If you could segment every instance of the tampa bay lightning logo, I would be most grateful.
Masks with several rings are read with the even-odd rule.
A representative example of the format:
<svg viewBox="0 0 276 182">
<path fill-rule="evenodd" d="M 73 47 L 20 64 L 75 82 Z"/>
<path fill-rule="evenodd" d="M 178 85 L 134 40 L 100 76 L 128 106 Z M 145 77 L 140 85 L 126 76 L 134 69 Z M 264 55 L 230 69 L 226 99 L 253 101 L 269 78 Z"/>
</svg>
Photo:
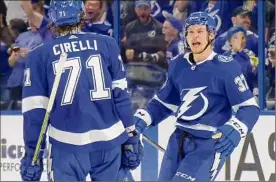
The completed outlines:
<svg viewBox="0 0 276 182">
<path fill-rule="evenodd" d="M 182 101 L 182 102 L 177 111 L 176 116 L 178 118 L 180 118 L 184 120 L 194 120 L 202 116 L 206 111 L 208 107 L 209 103 L 207 98 L 203 93 L 202 91 L 208 87 L 206 86 L 202 86 L 204 87 L 200 87 L 188 89 L 183 89 L 181 93 Z M 192 107 L 196 107 L 197 109 L 196 108 L 197 111 L 191 115 L 186 115 L 187 113 Z M 195 102 L 199 99 L 201 99 L 201 101 L 199 102 Z M 201 103 L 199 106 L 198 103 Z"/>
<path fill-rule="evenodd" d="M 222 55 L 219 55 L 218 58 L 219 61 L 224 62 L 229 62 L 233 61 L 233 58 L 231 57 L 226 56 Z"/>
<path fill-rule="evenodd" d="M 217 26 L 216 25 L 216 30 L 217 32 L 220 28 L 222 24 L 222 21 L 220 16 L 218 15 L 219 9 L 218 9 L 208 12 L 208 16 L 209 15 L 215 19 Z"/>
</svg>

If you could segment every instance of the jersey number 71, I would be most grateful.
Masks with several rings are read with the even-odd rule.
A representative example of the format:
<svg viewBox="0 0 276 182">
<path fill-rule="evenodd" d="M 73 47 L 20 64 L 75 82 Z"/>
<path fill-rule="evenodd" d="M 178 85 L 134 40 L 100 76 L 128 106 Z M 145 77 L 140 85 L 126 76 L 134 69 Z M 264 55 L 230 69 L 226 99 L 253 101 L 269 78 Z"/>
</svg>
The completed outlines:
<svg viewBox="0 0 276 182">
<path fill-rule="evenodd" d="M 98 100 L 106 99 L 110 99 L 111 98 L 110 89 L 105 87 L 104 73 L 102 67 L 102 63 L 101 56 L 99 55 L 92 55 L 87 59 L 86 64 L 86 68 L 91 70 L 91 74 L 93 82 L 94 88 L 93 90 L 90 90 L 90 97 L 91 101 Z M 82 70 L 81 59 L 80 57 L 74 57 L 72 58 L 68 58 L 65 63 L 64 66 L 63 72 L 64 72 L 69 69 L 69 75 L 66 84 L 61 103 L 61 105 L 65 105 L 72 104 L 73 99 L 75 94 L 76 88 L 78 84 L 79 78 Z M 56 61 L 54 62 L 53 63 L 54 72 L 56 75 L 56 67 L 58 62 Z"/>
</svg>

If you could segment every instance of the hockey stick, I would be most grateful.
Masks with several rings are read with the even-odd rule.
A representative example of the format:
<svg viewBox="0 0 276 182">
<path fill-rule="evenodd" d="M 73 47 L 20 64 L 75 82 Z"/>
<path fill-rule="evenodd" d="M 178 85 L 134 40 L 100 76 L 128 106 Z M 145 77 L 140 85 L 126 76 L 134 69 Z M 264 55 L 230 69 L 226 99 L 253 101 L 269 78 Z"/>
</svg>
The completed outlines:
<svg viewBox="0 0 276 182">
<path fill-rule="evenodd" d="M 45 134 L 47 130 L 48 122 L 49 117 L 51 112 L 56 95 L 59 84 L 61 77 L 64 64 L 67 58 L 67 53 L 61 53 L 58 65 L 56 74 L 53 85 L 49 100 L 44 118 L 40 133 L 36 147 L 34 157 L 33 155 L 32 164 L 33 166 L 36 162 L 38 158 L 41 147 L 41 144 Z"/>
<path fill-rule="evenodd" d="M 150 138 L 143 134 L 142 137 L 144 140 L 145 140 L 151 145 L 158 150 L 164 153 L 165 153 L 165 149 L 163 148 L 159 145 L 150 139 Z"/>
<path fill-rule="evenodd" d="M 165 151 L 165 149 L 150 139 L 150 138 L 143 134 L 142 137 L 144 140 L 145 140 L 151 145 L 158 150 L 164 153 Z M 211 137 L 214 139 L 218 139 L 222 137 L 222 133 L 220 132 L 218 133 L 217 133 Z"/>
</svg>

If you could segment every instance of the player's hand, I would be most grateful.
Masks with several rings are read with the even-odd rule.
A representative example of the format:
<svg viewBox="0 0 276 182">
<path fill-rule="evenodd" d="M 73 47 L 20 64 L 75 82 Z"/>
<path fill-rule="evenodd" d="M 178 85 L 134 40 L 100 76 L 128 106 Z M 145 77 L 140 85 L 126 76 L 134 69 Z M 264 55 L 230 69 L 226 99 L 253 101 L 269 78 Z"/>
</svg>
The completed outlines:
<svg viewBox="0 0 276 182">
<path fill-rule="evenodd" d="M 41 175 L 43 171 L 43 161 L 42 159 L 43 153 L 42 151 L 40 152 L 38 160 L 36 164 L 32 165 L 32 159 L 34 155 L 34 149 L 26 149 L 26 151 L 25 156 L 21 159 L 20 164 L 20 171 L 21 177 L 23 181 L 40 181 Z"/>
<path fill-rule="evenodd" d="M 144 155 L 143 147 L 140 141 L 140 134 L 135 131 L 133 132 L 131 132 L 135 135 L 130 137 L 129 138 L 123 145 L 122 152 L 122 167 L 123 169 L 132 170 L 136 169 L 140 164 Z"/>
<path fill-rule="evenodd" d="M 245 137 L 247 131 L 242 131 L 242 127 L 238 125 L 240 124 L 234 121 L 236 120 L 231 120 L 228 122 L 220 127 L 218 127 L 216 132 L 213 136 L 213 138 L 218 139 L 217 143 L 215 144 L 215 148 L 216 152 L 221 153 L 221 156 L 227 158 L 233 151 L 238 145 L 242 137 Z"/>
</svg>

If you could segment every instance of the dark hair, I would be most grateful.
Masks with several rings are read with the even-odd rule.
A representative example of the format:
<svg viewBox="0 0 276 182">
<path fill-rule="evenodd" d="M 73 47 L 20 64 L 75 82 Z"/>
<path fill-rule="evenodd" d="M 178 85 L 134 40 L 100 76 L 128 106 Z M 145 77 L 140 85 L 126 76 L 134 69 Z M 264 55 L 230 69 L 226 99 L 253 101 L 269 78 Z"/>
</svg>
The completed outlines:
<svg viewBox="0 0 276 182">
<path fill-rule="evenodd" d="M 27 27 L 28 29 L 26 22 L 25 24 L 24 20 L 17 18 L 13 18 L 15 19 L 11 19 L 10 22 L 10 27 L 13 32 L 14 32 L 16 38 L 19 34 L 20 34 L 27 31 Z"/>
<path fill-rule="evenodd" d="M 2 0 L 0 0 L 0 13 L 2 16 L 2 21 L 5 27 L 6 26 L 7 26 L 6 18 L 7 12 L 7 8 L 5 2 Z"/>
<path fill-rule="evenodd" d="M 4 42 L 4 43 L 10 47 L 14 42 L 14 39 L 10 32 L 8 27 L 0 27 L 0 41 Z"/>
</svg>

